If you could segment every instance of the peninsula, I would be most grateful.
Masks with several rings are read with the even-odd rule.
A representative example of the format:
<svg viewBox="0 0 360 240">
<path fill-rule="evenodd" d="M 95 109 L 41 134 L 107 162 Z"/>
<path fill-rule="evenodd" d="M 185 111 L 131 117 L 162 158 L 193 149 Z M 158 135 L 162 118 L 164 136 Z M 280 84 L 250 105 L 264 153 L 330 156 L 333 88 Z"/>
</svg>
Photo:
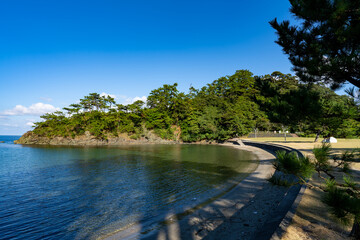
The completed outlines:
<svg viewBox="0 0 360 240">
<path fill-rule="evenodd" d="M 284 131 L 295 132 L 301 136 L 315 137 L 332 135 L 345 138 L 360 136 L 360 124 L 356 119 L 357 106 L 353 98 L 344 95 L 340 96 L 328 88 L 322 85 L 310 85 L 299 82 L 295 76 L 278 72 L 262 76 L 254 76 L 249 70 L 238 70 L 232 75 L 222 77 L 199 89 L 191 87 L 187 93 L 179 92 L 177 88 L 177 83 L 170 85 L 166 84 L 159 88 L 151 91 L 146 102 L 139 100 L 127 105 L 117 104 L 114 98 L 96 93 L 91 93 L 63 110 L 41 116 L 44 121 L 35 123 L 34 129 L 21 137 L 16 143 L 25 144 L 82 145 L 113 145 L 136 142 L 140 143 L 159 142 L 188 142 L 211 141 L 222 142 L 230 138 L 247 135 L 252 131 Z"/>
</svg>

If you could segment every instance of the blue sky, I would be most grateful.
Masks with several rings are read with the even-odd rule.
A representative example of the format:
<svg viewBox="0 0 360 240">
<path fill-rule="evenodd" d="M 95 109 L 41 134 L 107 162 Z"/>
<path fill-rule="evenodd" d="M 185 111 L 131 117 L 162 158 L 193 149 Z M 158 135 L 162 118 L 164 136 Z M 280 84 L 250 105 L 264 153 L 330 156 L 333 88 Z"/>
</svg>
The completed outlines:
<svg viewBox="0 0 360 240">
<path fill-rule="evenodd" d="M 274 43 L 276 36 L 268 22 L 276 17 L 280 20 L 291 19 L 289 11 L 290 4 L 287 0 L 269 1 L 262 0 L 256 1 L 235 0 L 231 1 L 141 1 L 101 0 L 71 1 L 39 0 L 26 1 L 12 0 L 0 2 L 0 97 L 0 134 L 22 134 L 31 129 L 31 123 L 39 120 L 42 113 L 65 107 L 91 92 L 105 93 L 115 95 L 118 103 L 127 103 L 138 97 L 147 96 L 152 89 L 177 82 L 181 91 L 186 91 L 191 86 L 198 88 L 224 75 L 230 75 L 239 69 L 248 69 L 256 75 L 262 75 L 277 71 L 291 74 L 291 65 L 279 46 Z"/>
</svg>

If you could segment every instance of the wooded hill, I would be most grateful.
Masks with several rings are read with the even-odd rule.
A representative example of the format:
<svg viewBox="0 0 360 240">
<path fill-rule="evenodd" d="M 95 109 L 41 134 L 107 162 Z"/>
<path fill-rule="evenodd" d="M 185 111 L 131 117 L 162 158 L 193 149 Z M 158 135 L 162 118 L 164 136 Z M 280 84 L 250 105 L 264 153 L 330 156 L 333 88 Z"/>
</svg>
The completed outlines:
<svg viewBox="0 0 360 240">
<path fill-rule="evenodd" d="M 278 72 L 263 76 L 254 76 L 249 70 L 238 70 L 234 75 L 222 77 L 199 89 L 190 88 L 188 93 L 179 92 L 176 84 L 163 86 L 150 92 L 146 103 L 140 100 L 128 105 L 116 104 L 115 99 L 108 96 L 101 96 L 97 93 L 91 93 L 80 100 L 79 104 L 72 104 L 61 111 L 46 114 L 40 117 L 45 121 L 35 123 L 33 133 L 39 136 L 56 137 L 54 136 L 73 137 L 83 134 L 87 131 L 98 138 L 105 139 L 110 135 L 116 136 L 121 133 L 128 133 L 133 140 L 144 136 L 144 131 L 151 130 L 163 139 L 174 139 L 179 136 L 182 141 L 189 142 L 204 140 L 212 140 L 223 141 L 232 137 L 245 135 L 256 129 L 266 131 L 281 130 L 286 129 L 304 136 L 310 136 L 318 134 L 324 136 L 331 135 L 336 137 L 351 138 L 360 136 L 360 111 L 356 100 L 348 96 L 340 96 L 325 86 L 300 83 L 295 76 Z"/>
</svg>

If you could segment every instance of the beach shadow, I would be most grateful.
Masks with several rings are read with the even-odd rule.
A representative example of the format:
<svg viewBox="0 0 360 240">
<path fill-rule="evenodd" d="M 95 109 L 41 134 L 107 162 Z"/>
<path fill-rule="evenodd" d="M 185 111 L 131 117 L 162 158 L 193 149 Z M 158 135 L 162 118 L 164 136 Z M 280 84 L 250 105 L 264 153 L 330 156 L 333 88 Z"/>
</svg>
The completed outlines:
<svg viewBox="0 0 360 240">
<path fill-rule="evenodd" d="M 288 191 L 288 188 L 271 185 L 266 179 L 257 177 L 258 174 L 253 174 L 241 182 L 235 189 L 210 203 L 182 214 L 175 215 L 170 216 L 173 211 L 169 210 L 169 216 L 163 219 L 163 225 L 158 229 L 154 230 L 148 235 L 141 237 L 141 239 L 232 239 L 236 238 L 247 239 L 259 239 L 257 233 L 262 232 L 267 228 L 267 236 L 260 239 L 269 239 L 272 234 L 276 229 L 281 220 L 286 213 L 288 208 L 283 209 L 283 213 L 281 217 L 277 211 L 276 213 L 277 208 Z M 278 217 L 277 221 L 273 221 L 271 226 L 270 223 L 274 216 Z M 270 163 L 270 159 L 265 161 Z"/>
<path fill-rule="evenodd" d="M 340 233 L 346 231 L 340 224 L 335 224 L 332 222 L 337 222 L 336 218 L 331 215 L 327 206 L 324 205 L 320 206 L 309 203 L 308 205 L 304 204 L 301 207 L 296 213 L 297 216 L 302 219 L 307 221 L 311 224 L 322 226 L 329 229 L 332 229 Z M 316 197 L 312 196 L 314 200 L 311 202 L 321 202 L 321 197 L 323 193 L 321 193 Z M 319 208 L 323 209 L 323 214 L 319 215 Z M 305 232 L 308 226 L 303 225 Z"/>
<path fill-rule="evenodd" d="M 235 199 L 231 194 L 215 199 L 211 203 L 200 206 L 181 214 L 176 214 L 171 216 L 172 211 L 170 209 L 168 217 L 163 219 L 162 224 L 158 229 L 154 230 L 149 234 L 140 239 L 220 239 L 222 235 L 226 235 L 232 232 L 228 227 L 230 226 L 241 225 L 245 232 L 244 236 L 248 235 L 249 238 L 257 229 L 252 222 L 251 217 L 244 214 L 245 205 L 249 203 L 256 205 L 255 201 L 258 199 L 258 195 L 254 195 L 254 188 L 250 186 L 254 183 L 258 183 L 261 181 L 256 177 L 252 177 L 243 187 L 241 195 L 239 199 Z M 237 234 L 241 229 L 237 229 Z M 249 207 L 247 212 L 251 211 Z M 241 197 L 243 201 L 239 201 Z"/>
<path fill-rule="evenodd" d="M 216 207 L 207 208 L 207 206 L 218 199 L 238 185 L 239 181 L 238 177 L 244 178 L 250 173 L 246 172 L 238 172 L 226 167 L 214 165 L 210 166 L 206 163 L 192 163 L 186 163 L 189 171 L 193 171 L 202 178 L 206 178 L 210 179 L 216 176 L 216 178 L 231 179 L 228 181 L 230 186 L 226 185 L 229 189 L 222 189 L 216 196 L 202 200 L 195 200 L 189 199 L 189 203 L 187 206 L 171 208 L 164 212 L 159 213 L 153 220 L 157 220 L 155 224 L 149 223 L 149 216 L 144 216 L 136 222 L 136 226 L 132 235 L 130 230 L 130 238 L 136 234 L 136 238 L 145 239 L 196 239 L 202 231 L 202 226 L 212 221 L 213 215 L 217 218 L 224 218 L 223 214 L 221 211 L 220 206 Z M 159 181 L 155 184 L 149 184 L 149 187 L 153 185 L 166 184 L 161 188 L 169 188 L 169 192 L 175 186 L 171 186 L 171 182 L 176 185 L 177 179 L 163 181 Z M 168 202 L 176 200 L 172 196 L 164 198 L 158 198 L 156 203 L 160 206 L 168 204 Z M 108 238 L 109 239 L 121 239 L 129 236 L 120 232 Z M 202 218 L 205 214 L 209 217 L 206 219 Z M 251 179 L 256 182 L 258 182 L 256 178 Z M 150 176 L 149 179 L 157 179 Z M 202 220 L 197 223 L 197 219 Z M 153 190 L 148 189 L 150 193 Z M 196 217 L 193 216 L 195 212 Z"/>
<path fill-rule="evenodd" d="M 269 239 L 275 231 L 280 222 L 287 212 L 289 206 L 283 207 L 281 211 L 277 208 L 284 203 L 283 198 L 290 190 L 284 187 L 274 186 L 266 182 L 261 178 L 253 177 L 241 188 L 241 194 L 238 194 L 235 199 L 233 195 L 227 195 L 216 200 L 212 203 L 197 210 L 188 215 L 176 215 L 164 220 L 164 225 L 159 229 L 154 231 L 149 235 L 140 238 L 143 239 L 204 239 L 208 240 L 217 239 Z M 268 186 L 265 188 L 260 187 L 254 190 L 253 183 L 261 183 Z M 292 204 L 291 200 L 288 204 Z"/>
</svg>

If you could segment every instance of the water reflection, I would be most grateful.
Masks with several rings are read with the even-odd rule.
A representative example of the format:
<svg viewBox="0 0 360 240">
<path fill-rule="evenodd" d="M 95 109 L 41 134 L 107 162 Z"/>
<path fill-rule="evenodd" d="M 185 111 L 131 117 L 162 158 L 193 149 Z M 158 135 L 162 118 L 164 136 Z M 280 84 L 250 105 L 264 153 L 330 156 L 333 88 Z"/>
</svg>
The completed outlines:
<svg viewBox="0 0 360 240">
<path fill-rule="evenodd" d="M 22 239 L 35 239 L 48 237 L 66 239 L 81 239 L 96 238 L 140 220 L 144 226 L 149 226 L 163 214 L 168 213 L 169 209 L 176 211 L 185 205 L 194 204 L 194 198 L 199 202 L 217 193 L 228 180 L 239 176 L 239 172 L 250 164 L 254 156 L 250 153 L 237 150 L 229 147 L 188 145 L 145 145 L 137 146 L 132 145 L 114 148 L 40 147 L 0 147 L 0 202 L 2 207 L 0 211 L 0 231 L 5 238 Z"/>
</svg>

